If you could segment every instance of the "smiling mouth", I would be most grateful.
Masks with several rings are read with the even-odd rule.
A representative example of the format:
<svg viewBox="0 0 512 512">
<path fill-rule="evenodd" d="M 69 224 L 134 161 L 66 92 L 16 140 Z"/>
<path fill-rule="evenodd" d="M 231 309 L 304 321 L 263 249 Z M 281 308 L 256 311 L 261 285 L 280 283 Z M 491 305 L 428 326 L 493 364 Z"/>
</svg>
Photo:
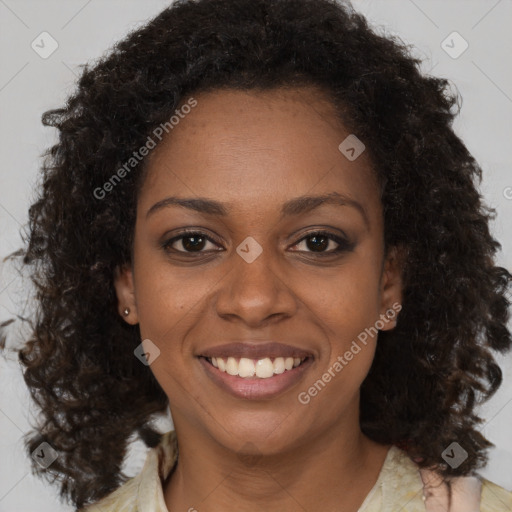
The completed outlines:
<svg viewBox="0 0 512 512">
<path fill-rule="evenodd" d="M 211 365 L 220 371 L 243 379 L 268 379 L 281 374 L 289 372 L 302 365 L 310 357 L 277 357 L 273 358 L 269 357 L 258 359 L 227 357 L 210 357 L 200 356 Z"/>
</svg>

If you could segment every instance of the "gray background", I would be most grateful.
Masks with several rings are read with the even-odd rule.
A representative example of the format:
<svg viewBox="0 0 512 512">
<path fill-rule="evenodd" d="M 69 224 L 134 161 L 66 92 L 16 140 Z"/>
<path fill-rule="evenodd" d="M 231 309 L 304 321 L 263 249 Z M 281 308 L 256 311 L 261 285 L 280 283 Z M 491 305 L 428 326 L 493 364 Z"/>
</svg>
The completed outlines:
<svg viewBox="0 0 512 512">
<path fill-rule="evenodd" d="M 0 175 L 0 259 L 21 246 L 19 231 L 27 220 L 27 209 L 33 199 L 41 152 L 55 141 L 55 131 L 41 127 L 40 116 L 46 109 L 60 106 L 73 88 L 78 65 L 98 57 L 117 40 L 169 4 L 169 0 L 78 0 L 0 0 L 0 140 L 2 157 Z M 463 97 L 462 112 L 454 127 L 485 171 L 481 188 L 488 204 L 496 208 L 499 216 L 492 229 L 504 248 L 498 262 L 511 270 L 512 242 L 510 226 L 512 210 L 512 181 L 510 149 L 512 138 L 511 120 L 512 104 L 512 67 L 510 63 L 512 0 L 373 0 L 354 0 L 354 6 L 388 34 L 396 34 L 416 48 L 415 53 L 424 60 L 423 69 L 450 79 Z M 0 359 L 0 512 L 57 512 L 73 508 L 58 504 L 56 490 L 32 476 L 22 446 L 22 437 L 36 417 L 14 356 Z M 491 460 L 483 475 L 512 491 L 512 355 L 499 358 L 505 373 L 504 384 L 496 395 L 480 412 L 487 422 L 481 429 L 496 446 L 491 452 Z M 0 321 L 13 316 L 23 295 L 23 286 L 9 265 L 0 266 Z M 142 467 L 146 450 L 140 442 L 135 442 L 125 466 L 130 474 L 136 474 Z M 45 60 L 30 45 L 35 40 L 40 46 L 41 33 L 47 31 L 58 44 L 57 50 Z M 172 427 L 168 418 L 162 418 L 158 425 L 163 432 Z M 45 49 L 50 48 L 50 40 L 45 38 Z M 13 336 L 24 334 L 13 329 Z M 465 40 L 469 46 L 462 54 Z"/>
</svg>

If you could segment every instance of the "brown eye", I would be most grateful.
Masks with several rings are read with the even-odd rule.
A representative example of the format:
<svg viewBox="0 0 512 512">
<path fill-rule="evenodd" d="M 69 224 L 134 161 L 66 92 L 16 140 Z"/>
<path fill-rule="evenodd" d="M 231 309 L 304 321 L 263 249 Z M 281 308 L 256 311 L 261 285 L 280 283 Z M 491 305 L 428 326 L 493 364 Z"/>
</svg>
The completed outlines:
<svg viewBox="0 0 512 512">
<path fill-rule="evenodd" d="M 212 245 L 216 246 L 215 242 L 208 237 L 203 233 L 197 232 L 183 233 L 163 243 L 162 246 L 165 250 L 172 252 L 172 251 L 180 253 L 199 253 L 204 252 L 205 247 L 209 243 Z"/>
<path fill-rule="evenodd" d="M 202 237 L 198 235 L 192 235 L 181 238 L 181 242 L 186 251 L 201 251 L 204 247 L 207 241 L 206 238 Z"/>
<path fill-rule="evenodd" d="M 315 252 L 323 252 L 329 245 L 330 240 L 327 236 L 323 235 L 314 235 L 305 239 L 306 241 L 306 246 L 311 250 Z"/>
<path fill-rule="evenodd" d="M 304 252 L 310 252 L 320 254 L 333 254 L 351 250 L 354 246 L 354 244 L 343 238 L 333 233 L 321 231 L 323 232 L 316 232 L 308 234 L 292 247 L 299 247 L 302 243 L 305 248 Z M 303 252 L 302 248 L 297 251 Z"/>
</svg>

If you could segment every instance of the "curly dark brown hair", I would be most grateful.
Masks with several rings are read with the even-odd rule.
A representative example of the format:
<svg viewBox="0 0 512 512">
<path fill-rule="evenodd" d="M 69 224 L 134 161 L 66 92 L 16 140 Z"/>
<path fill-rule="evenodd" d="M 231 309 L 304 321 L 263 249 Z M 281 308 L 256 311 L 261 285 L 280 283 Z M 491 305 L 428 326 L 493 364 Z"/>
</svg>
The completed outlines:
<svg viewBox="0 0 512 512">
<path fill-rule="evenodd" d="M 120 42 L 93 65 L 85 65 L 75 90 L 64 107 L 45 112 L 42 124 L 59 129 L 59 141 L 45 153 L 39 197 L 29 209 L 29 229 L 23 256 L 37 290 L 37 311 L 29 339 L 19 351 L 26 383 L 41 412 L 41 422 L 25 443 L 29 454 L 44 440 L 60 453 L 56 461 L 45 470 L 34 463 L 33 471 L 59 481 L 61 494 L 80 508 L 107 495 L 128 479 L 121 469 L 131 435 L 140 435 L 149 447 L 158 444 L 161 434 L 153 428 L 150 419 L 168 408 L 168 399 L 151 373 L 132 353 L 141 340 L 138 326 L 128 325 L 118 314 L 113 279 L 115 268 L 131 262 L 137 197 L 144 178 L 144 159 L 101 200 L 96 193 L 151 135 L 191 94 L 223 88 L 246 90 L 317 85 L 328 92 L 344 126 L 364 141 L 382 188 L 386 249 L 395 246 L 405 248 L 403 307 L 395 330 L 380 333 L 373 365 L 361 389 L 361 430 L 376 442 L 397 444 L 421 459 L 421 467 L 436 465 L 445 477 L 471 474 L 487 462 L 486 449 L 493 445 L 480 434 L 475 407 L 489 398 L 501 384 L 502 374 L 491 351 L 507 352 L 512 340 L 506 325 L 509 312 L 508 288 L 512 277 L 507 270 L 495 265 L 495 252 L 501 247 L 488 230 L 495 211 L 485 206 L 478 190 L 482 171 L 451 127 L 460 105 L 447 80 L 420 73 L 420 62 L 397 37 L 378 35 L 350 5 L 330 0 L 179 0 Z M 470 455 L 457 469 L 442 465 L 441 453 L 453 441 L 459 442 Z"/>
</svg>

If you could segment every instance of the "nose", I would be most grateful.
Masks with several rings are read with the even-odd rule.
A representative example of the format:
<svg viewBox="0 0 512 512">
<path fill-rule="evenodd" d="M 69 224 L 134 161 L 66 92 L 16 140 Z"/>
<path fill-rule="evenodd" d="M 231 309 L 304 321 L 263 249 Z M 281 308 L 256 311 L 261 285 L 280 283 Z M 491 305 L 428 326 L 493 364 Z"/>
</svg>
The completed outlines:
<svg viewBox="0 0 512 512">
<path fill-rule="evenodd" d="M 221 288 L 217 294 L 216 307 L 217 314 L 225 320 L 242 322 L 251 327 L 257 327 L 272 321 L 292 317 L 297 308 L 297 302 L 284 274 L 272 260 L 272 256 L 269 251 L 264 250 L 258 258 L 250 263 L 246 261 L 237 254 L 233 255 L 233 267 L 226 277 L 221 282 Z"/>
</svg>

